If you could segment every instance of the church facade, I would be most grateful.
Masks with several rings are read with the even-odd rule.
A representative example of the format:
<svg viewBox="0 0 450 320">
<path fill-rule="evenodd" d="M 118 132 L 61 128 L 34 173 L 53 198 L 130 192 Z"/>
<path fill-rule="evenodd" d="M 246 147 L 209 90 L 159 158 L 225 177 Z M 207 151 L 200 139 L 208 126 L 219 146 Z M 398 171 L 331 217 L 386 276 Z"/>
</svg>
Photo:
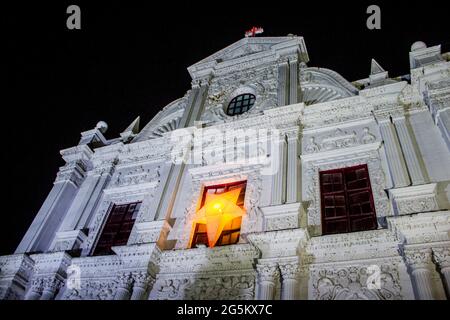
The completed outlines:
<svg viewBox="0 0 450 320">
<path fill-rule="evenodd" d="M 247 37 L 188 68 L 193 84 L 185 96 L 169 104 L 140 130 L 138 117 L 118 138 L 105 139 L 106 123 L 100 121 L 95 128 L 81 133 L 80 144 L 60 151 L 66 165 L 59 169 L 52 189 L 14 254 L 0 257 L 0 299 L 56 300 L 85 299 L 103 300 L 200 299 L 322 300 L 353 299 L 399 300 L 404 299 L 448 299 L 450 291 L 450 54 L 441 52 L 441 46 L 428 47 L 422 42 L 414 43 L 409 54 L 410 75 L 393 78 L 373 59 L 369 77 L 351 83 L 332 70 L 308 66 L 309 58 L 303 37 L 291 35 L 285 37 Z"/>
</svg>

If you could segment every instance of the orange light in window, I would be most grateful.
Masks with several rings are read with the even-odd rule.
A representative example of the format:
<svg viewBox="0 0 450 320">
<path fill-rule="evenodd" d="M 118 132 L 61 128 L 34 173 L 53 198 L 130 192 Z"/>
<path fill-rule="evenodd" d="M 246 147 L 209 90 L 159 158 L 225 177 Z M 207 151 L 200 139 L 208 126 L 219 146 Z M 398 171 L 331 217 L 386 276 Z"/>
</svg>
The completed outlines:
<svg viewBox="0 0 450 320">
<path fill-rule="evenodd" d="M 220 194 L 206 194 L 205 203 L 203 207 L 196 213 L 195 223 L 205 224 L 208 240 L 209 247 L 213 247 L 219 238 L 226 224 L 235 218 L 243 216 L 245 212 L 242 208 L 236 205 L 241 189 L 239 188 Z"/>
</svg>

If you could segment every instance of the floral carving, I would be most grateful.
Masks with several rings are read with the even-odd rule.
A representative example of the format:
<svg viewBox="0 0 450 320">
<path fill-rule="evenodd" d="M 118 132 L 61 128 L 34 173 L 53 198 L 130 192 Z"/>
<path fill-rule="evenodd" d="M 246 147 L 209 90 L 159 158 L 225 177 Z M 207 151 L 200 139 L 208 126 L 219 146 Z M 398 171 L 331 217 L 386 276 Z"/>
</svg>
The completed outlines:
<svg viewBox="0 0 450 320">
<path fill-rule="evenodd" d="M 433 253 L 434 259 L 441 269 L 444 268 L 449 268 L 450 266 L 450 248 L 448 247 L 444 247 L 440 248 L 433 248 Z"/>
<path fill-rule="evenodd" d="M 154 292 L 155 298 L 162 300 L 176 300 L 180 299 L 193 300 L 250 300 L 254 298 L 255 284 L 254 276 L 249 276 L 245 275 L 227 276 L 197 277 L 177 279 L 168 279 L 161 281 L 155 283 Z"/>
<path fill-rule="evenodd" d="M 401 289 L 398 271 L 390 266 L 386 265 L 381 267 L 380 280 L 380 289 L 369 289 L 367 285 L 370 274 L 365 266 L 351 266 L 343 268 L 327 268 L 314 270 L 312 275 L 313 281 L 313 298 L 317 300 L 397 300 L 401 299 Z"/>
<path fill-rule="evenodd" d="M 429 268 L 432 264 L 432 259 L 431 261 L 432 254 L 432 250 L 429 248 L 425 248 L 423 249 L 406 249 L 404 252 L 406 261 L 408 265 L 414 269 Z"/>
<path fill-rule="evenodd" d="M 280 263 L 279 266 L 281 274 L 281 275 L 284 280 L 289 279 L 297 280 L 299 276 L 301 269 L 301 267 L 299 263 Z"/>
<path fill-rule="evenodd" d="M 274 283 L 279 279 L 280 275 L 280 271 L 277 264 L 258 264 L 256 267 L 258 275 L 259 281 L 266 282 L 270 282 Z"/>
</svg>

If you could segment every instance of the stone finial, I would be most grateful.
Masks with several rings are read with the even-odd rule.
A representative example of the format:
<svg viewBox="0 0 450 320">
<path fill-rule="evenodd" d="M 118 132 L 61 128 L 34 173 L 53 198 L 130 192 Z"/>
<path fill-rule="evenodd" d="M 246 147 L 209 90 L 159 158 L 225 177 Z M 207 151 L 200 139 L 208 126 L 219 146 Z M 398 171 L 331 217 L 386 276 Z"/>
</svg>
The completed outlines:
<svg viewBox="0 0 450 320">
<path fill-rule="evenodd" d="M 425 43 L 421 41 L 416 41 L 418 42 L 414 42 L 411 47 L 411 52 L 416 51 L 427 48 L 427 47 L 426 43 Z"/>
<path fill-rule="evenodd" d="M 121 140 L 124 142 L 128 141 L 132 138 L 136 136 L 139 132 L 140 122 L 140 117 L 138 116 L 121 134 L 120 132 Z"/>
<path fill-rule="evenodd" d="M 378 62 L 374 59 L 372 59 L 371 62 L 371 75 L 379 74 L 380 73 L 384 73 L 385 71 Z"/>
<path fill-rule="evenodd" d="M 104 121 L 99 121 L 96 126 L 95 128 L 98 129 L 103 135 L 108 129 L 108 124 Z"/>
</svg>

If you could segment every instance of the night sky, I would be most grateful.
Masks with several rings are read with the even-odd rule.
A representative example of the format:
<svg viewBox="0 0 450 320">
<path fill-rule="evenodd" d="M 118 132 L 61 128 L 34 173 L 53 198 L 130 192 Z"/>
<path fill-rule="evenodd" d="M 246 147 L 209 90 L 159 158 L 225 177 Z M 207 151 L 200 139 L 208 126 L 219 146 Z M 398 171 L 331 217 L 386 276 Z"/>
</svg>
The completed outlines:
<svg viewBox="0 0 450 320">
<path fill-rule="evenodd" d="M 180 5 L 175 1 L 166 1 L 157 5 L 150 1 L 116 2 L 71 0 L 50 4 L 46 1 L 21 2 L 11 7 L 2 5 L 1 15 L 2 27 L 1 47 L 3 54 L 1 71 L 6 70 L 6 84 L 1 95 L 2 118 L 3 190 L 0 255 L 13 252 L 51 189 L 58 168 L 64 164 L 58 150 L 77 145 L 81 131 L 92 129 L 100 119 L 110 124 L 106 138 L 116 137 L 139 114 L 143 126 L 164 106 L 183 95 L 191 87 L 187 67 L 242 38 L 245 31 L 255 25 L 264 27 L 264 36 L 285 36 L 290 33 L 304 37 L 311 61 L 308 65 L 333 69 L 350 81 L 366 78 L 370 70 L 370 59 L 375 58 L 393 77 L 409 73 L 409 51 L 412 43 L 420 39 L 430 45 L 442 44 L 444 52 L 450 51 L 450 35 L 448 23 L 448 10 L 442 6 L 443 2 L 373 1 L 382 8 L 382 29 L 374 31 L 366 29 L 366 7 L 372 3 L 361 1 L 342 1 L 332 6 L 326 1 L 271 1 L 272 5 L 255 1 L 228 2 Z M 66 25 L 66 9 L 71 3 L 81 6 L 82 30 L 67 30 Z"/>
</svg>

